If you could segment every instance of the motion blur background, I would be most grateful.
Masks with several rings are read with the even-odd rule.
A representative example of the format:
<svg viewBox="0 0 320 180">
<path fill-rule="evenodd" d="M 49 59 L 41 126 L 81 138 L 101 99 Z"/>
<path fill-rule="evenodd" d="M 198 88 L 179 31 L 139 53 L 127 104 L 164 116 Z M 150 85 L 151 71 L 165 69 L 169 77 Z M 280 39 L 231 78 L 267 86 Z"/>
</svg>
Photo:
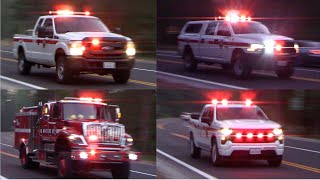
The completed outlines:
<svg viewBox="0 0 320 180">
<path fill-rule="evenodd" d="M 200 112 L 205 104 L 211 103 L 211 99 L 216 99 L 221 100 L 225 98 L 231 101 L 245 101 L 247 98 L 252 99 L 253 103 L 259 105 L 270 119 L 281 124 L 286 135 L 302 136 L 304 137 L 320 139 L 320 123 L 319 119 L 320 113 L 320 94 L 318 90 L 248 90 L 244 91 L 236 90 L 180 90 L 158 89 L 157 94 L 158 94 L 157 103 L 158 108 L 157 111 L 157 119 L 169 117 L 178 117 L 183 112 Z"/>
<path fill-rule="evenodd" d="M 108 104 L 119 105 L 120 107 L 122 116 L 119 123 L 124 124 L 126 128 L 126 132 L 130 134 L 134 139 L 134 144 L 133 149 L 139 152 L 142 152 L 142 159 L 147 160 L 155 161 L 156 134 L 155 123 L 155 112 L 156 114 L 155 105 L 156 95 L 154 90 L 116 90 L 112 91 L 94 90 L 76 90 L 72 91 L 68 90 L 48 90 L 44 91 L 30 90 L 2 90 L 1 95 L 1 132 L 8 132 L 13 131 L 13 121 L 17 112 L 23 107 L 35 106 L 41 101 L 44 103 L 50 100 L 60 100 L 66 97 L 86 97 L 103 98 Z"/>
<path fill-rule="evenodd" d="M 13 35 L 19 33 L 24 33 L 28 29 L 33 29 L 35 23 L 38 17 L 42 15 L 47 15 L 50 10 L 57 10 L 57 8 L 72 7 L 74 11 L 82 11 L 89 10 L 93 16 L 99 17 L 107 25 L 110 30 L 117 28 L 121 28 L 121 34 L 131 37 L 136 44 L 139 53 L 152 53 L 155 51 L 156 43 L 156 0 L 1 0 L 1 40 L 12 40 Z"/>
<path fill-rule="evenodd" d="M 162 47 L 165 46 L 176 45 L 176 38 L 184 24 L 188 21 L 193 20 L 214 19 L 214 17 L 223 16 L 222 11 L 233 9 L 248 12 L 251 17 L 256 18 L 263 18 L 255 20 L 260 21 L 266 25 L 272 33 L 278 34 L 291 37 L 297 40 L 307 40 L 320 41 L 320 21 L 319 0 L 201 0 L 197 1 L 193 0 L 157 0 L 158 14 L 158 46 Z"/>
</svg>

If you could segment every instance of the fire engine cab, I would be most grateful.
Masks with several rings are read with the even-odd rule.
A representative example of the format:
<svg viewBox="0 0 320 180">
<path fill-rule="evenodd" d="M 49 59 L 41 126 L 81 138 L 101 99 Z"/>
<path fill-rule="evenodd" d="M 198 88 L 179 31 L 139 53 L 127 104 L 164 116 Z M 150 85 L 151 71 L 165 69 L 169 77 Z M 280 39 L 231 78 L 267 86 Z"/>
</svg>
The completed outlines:
<svg viewBox="0 0 320 180">
<path fill-rule="evenodd" d="M 201 150 L 205 150 L 211 152 L 211 161 L 213 165 L 219 165 L 224 160 L 228 159 L 232 160 L 245 159 L 258 159 L 267 160 L 270 166 L 280 166 L 284 150 L 284 137 L 283 132 L 279 124 L 270 120 L 262 110 L 261 108 L 256 105 L 252 105 L 252 101 L 248 99 L 244 102 L 238 101 L 230 101 L 223 99 L 222 101 L 212 100 L 212 104 L 205 105 L 201 113 L 192 113 L 190 123 L 190 135 L 189 144 L 191 157 L 196 158 L 200 158 Z"/>
<path fill-rule="evenodd" d="M 119 107 L 115 105 L 108 105 L 100 99 L 84 98 L 67 98 L 57 101 L 50 101 L 42 105 L 22 108 L 14 120 L 15 132 L 14 146 L 20 153 L 21 164 L 23 168 L 37 168 L 41 165 L 58 168 L 58 176 L 64 178 L 70 178 L 74 172 L 86 172 L 92 170 L 111 170 L 113 178 L 128 178 L 130 169 L 130 161 L 138 158 L 137 153 L 130 151 L 133 144 L 133 139 L 130 135 L 125 133 L 125 127 L 118 122 L 121 115 Z"/>
<path fill-rule="evenodd" d="M 60 83 L 67 83 L 71 82 L 72 78 L 81 74 L 86 74 L 93 73 L 101 75 L 111 74 L 116 83 L 122 84 L 127 82 L 130 76 L 130 72 L 134 65 L 136 51 L 134 43 L 130 38 L 111 32 L 99 18 L 92 16 L 90 12 L 76 12 L 68 10 L 61 10 L 57 11 L 50 11 L 48 15 L 39 17 L 33 29 L 26 34 L 15 34 L 13 38 L 13 56 L 18 59 L 17 68 L 19 73 L 23 75 L 29 74 L 32 66 L 45 67 L 45 68 L 56 67 L 56 80 Z"/>
<path fill-rule="evenodd" d="M 247 79 L 250 75 L 253 69 L 274 70 L 280 78 L 289 78 L 294 72 L 293 65 L 298 53 L 299 47 L 292 38 L 271 34 L 266 26 L 259 22 L 253 21 L 251 17 L 247 17 L 244 15 L 240 16 L 238 11 L 229 11 L 225 17 L 219 17 L 214 20 L 198 21 L 193 21 L 187 22 L 181 31 L 178 37 L 178 54 L 182 56 L 184 60 L 184 68 L 189 71 L 194 71 L 199 63 L 204 63 L 209 65 L 214 64 L 220 64 L 224 69 L 233 73 L 236 78 L 243 79 Z"/>
</svg>

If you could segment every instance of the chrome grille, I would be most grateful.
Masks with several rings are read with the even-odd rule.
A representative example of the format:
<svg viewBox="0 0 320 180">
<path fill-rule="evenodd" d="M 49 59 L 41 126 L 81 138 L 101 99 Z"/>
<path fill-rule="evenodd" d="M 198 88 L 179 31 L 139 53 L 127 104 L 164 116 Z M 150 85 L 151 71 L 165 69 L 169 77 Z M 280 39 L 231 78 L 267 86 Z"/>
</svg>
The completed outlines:
<svg viewBox="0 0 320 180">
<path fill-rule="evenodd" d="M 94 135 L 98 136 L 98 141 L 96 141 L 97 143 L 106 144 L 122 145 L 123 143 L 124 138 L 125 130 L 124 126 L 119 124 L 105 123 L 99 124 L 101 123 L 92 123 L 86 125 L 86 132 L 85 136 L 89 137 L 90 135 Z"/>
</svg>

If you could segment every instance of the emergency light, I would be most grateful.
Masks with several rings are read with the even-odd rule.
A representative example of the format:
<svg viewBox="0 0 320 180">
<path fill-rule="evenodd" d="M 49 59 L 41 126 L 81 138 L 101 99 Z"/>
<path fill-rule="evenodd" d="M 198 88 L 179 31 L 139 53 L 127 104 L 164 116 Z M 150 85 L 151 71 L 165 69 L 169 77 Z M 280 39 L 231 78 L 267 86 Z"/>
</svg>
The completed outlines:
<svg viewBox="0 0 320 180">
<path fill-rule="evenodd" d="M 253 102 L 252 101 L 251 99 L 247 99 L 244 101 L 229 101 L 226 99 L 224 99 L 220 101 L 216 100 L 218 99 L 214 99 L 211 101 L 213 105 L 222 104 L 223 106 L 227 106 L 229 104 L 239 104 L 243 103 L 247 106 L 251 106 Z"/>
<path fill-rule="evenodd" d="M 59 10 L 55 11 L 49 11 L 50 16 L 51 14 L 60 15 L 83 15 L 90 16 L 91 14 L 92 13 L 88 11 L 82 12 L 76 12 L 69 10 Z"/>
</svg>

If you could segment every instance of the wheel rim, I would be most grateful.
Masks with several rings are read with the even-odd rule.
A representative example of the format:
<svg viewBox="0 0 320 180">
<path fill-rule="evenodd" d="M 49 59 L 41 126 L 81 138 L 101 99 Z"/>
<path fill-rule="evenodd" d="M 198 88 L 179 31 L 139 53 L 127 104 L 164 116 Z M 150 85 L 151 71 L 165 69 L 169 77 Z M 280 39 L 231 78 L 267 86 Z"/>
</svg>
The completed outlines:
<svg viewBox="0 0 320 180">
<path fill-rule="evenodd" d="M 62 80 L 64 77 L 64 64 L 63 63 L 59 63 L 58 70 L 57 68 L 58 73 L 56 74 L 58 74 L 58 78 Z"/>
<path fill-rule="evenodd" d="M 194 150 L 194 145 L 193 147 L 194 142 L 193 144 L 193 139 L 190 139 L 189 144 L 190 148 L 189 146 L 190 150 L 190 153 L 193 154 Z"/>
<path fill-rule="evenodd" d="M 24 65 L 24 61 L 20 56 L 18 63 L 18 67 L 20 71 L 23 71 Z"/>
<path fill-rule="evenodd" d="M 23 152 L 21 157 L 21 161 L 22 165 L 25 165 L 26 163 L 26 154 L 27 153 Z"/>
<path fill-rule="evenodd" d="M 65 176 L 66 172 L 66 160 L 63 158 L 61 158 L 59 162 L 59 172 L 60 176 L 63 176 L 61 177 Z"/>
<path fill-rule="evenodd" d="M 234 70 L 237 75 L 241 75 L 243 71 L 244 67 L 243 68 L 242 62 L 241 64 L 239 60 L 237 61 L 236 61 L 234 66 Z"/>
<path fill-rule="evenodd" d="M 216 156 L 217 154 L 216 149 L 216 145 L 215 144 L 212 146 L 211 155 L 212 162 L 216 162 Z"/>
</svg>

